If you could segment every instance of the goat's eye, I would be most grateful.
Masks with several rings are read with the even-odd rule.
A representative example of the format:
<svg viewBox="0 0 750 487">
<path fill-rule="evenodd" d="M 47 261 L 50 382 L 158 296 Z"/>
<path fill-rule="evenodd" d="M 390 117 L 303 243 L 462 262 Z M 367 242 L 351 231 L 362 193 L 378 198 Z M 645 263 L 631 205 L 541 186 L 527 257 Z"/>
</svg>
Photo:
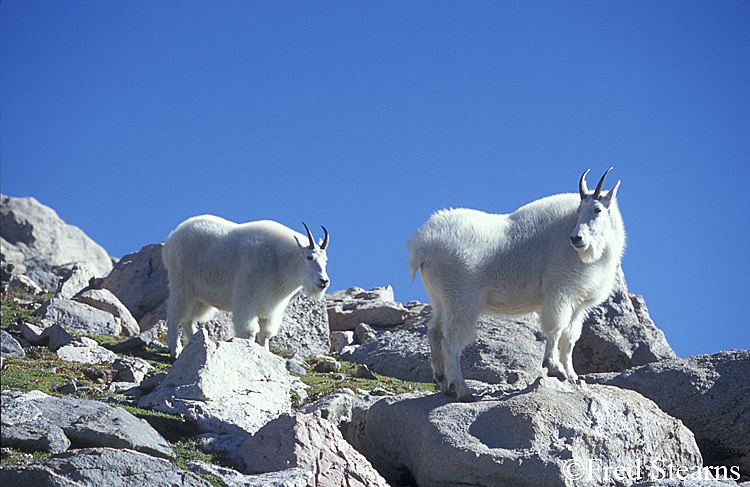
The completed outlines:
<svg viewBox="0 0 750 487">
<path fill-rule="evenodd" d="M 596 207 L 595 209 L 594 207 L 594 212 L 597 213 L 597 214 L 602 212 L 602 208 Z"/>
<path fill-rule="evenodd" d="M 308 255 L 307 258 L 308 261 L 312 261 L 313 259 L 314 258 L 310 255 Z"/>
</svg>

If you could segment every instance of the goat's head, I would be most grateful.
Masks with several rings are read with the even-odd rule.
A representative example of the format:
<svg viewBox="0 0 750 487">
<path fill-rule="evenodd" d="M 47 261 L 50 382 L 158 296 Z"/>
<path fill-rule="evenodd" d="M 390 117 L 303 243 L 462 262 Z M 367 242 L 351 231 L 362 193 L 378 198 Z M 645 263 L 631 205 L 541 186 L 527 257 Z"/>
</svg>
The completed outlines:
<svg viewBox="0 0 750 487">
<path fill-rule="evenodd" d="M 604 173 L 593 193 L 588 190 L 585 178 L 589 170 L 583 173 L 579 185 L 579 191 L 581 199 L 578 209 L 579 218 L 577 224 L 570 237 L 571 245 L 578 251 L 578 255 L 584 263 L 592 263 L 598 261 L 603 255 L 608 243 L 613 241 L 614 224 L 609 211 L 616 203 L 616 194 L 621 181 L 616 183 L 613 189 L 603 193 L 602 189 L 604 181 L 611 168 Z"/>
<path fill-rule="evenodd" d="M 329 285 L 330 281 L 326 272 L 327 256 L 326 251 L 329 241 L 329 235 L 325 227 L 321 227 L 325 234 L 324 239 L 316 245 L 315 241 L 307 225 L 303 222 L 307 233 L 309 244 L 305 245 L 298 240 L 299 248 L 302 260 L 301 271 L 302 269 L 303 290 L 309 297 L 319 300 L 323 299 L 325 292 Z"/>
</svg>

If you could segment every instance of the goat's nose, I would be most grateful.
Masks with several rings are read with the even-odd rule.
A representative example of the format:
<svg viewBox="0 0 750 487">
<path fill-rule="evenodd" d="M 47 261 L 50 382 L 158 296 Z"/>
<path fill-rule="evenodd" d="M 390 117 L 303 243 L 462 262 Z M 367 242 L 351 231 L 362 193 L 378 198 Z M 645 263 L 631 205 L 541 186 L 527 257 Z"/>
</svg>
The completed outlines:
<svg viewBox="0 0 750 487">
<path fill-rule="evenodd" d="M 584 237 L 576 235 L 572 235 L 570 238 L 571 242 L 573 245 L 577 245 L 581 243 Z"/>
<path fill-rule="evenodd" d="M 319 281 L 322 285 L 326 286 L 331 281 L 327 278 L 320 278 Z"/>
</svg>

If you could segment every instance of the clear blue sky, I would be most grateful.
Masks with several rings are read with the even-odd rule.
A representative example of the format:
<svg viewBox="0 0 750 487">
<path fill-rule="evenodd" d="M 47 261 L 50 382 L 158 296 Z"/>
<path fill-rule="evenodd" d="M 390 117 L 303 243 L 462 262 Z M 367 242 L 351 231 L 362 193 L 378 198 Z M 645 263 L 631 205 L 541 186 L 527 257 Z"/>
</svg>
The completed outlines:
<svg viewBox="0 0 750 487">
<path fill-rule="evenodd" d="M 164 239 L 179 222 L 196 214 L 213 213 L 238 222 L 272 218 L 301 232 L 303 219 L 319 236 L 321 223 L 330 230 L 329 269 L 333 289 L 393 285 L 398 301 L 428 300 L 418 279 L 413 285 L 407 271 L 406 239 L 437 209 L 464 206 L 503 214 L 544 195 L 575 191 L 582 171 L 592 168 L 590 187 L 609 166 L 615 166 L 606 187 L 623 180 L 618 196 L 629 240 L 623 266 L 631 292 L 644 295 L 653 319 L 680 357 L 750 346 L 748 322 L 750 209 L 750 5 L 747 1 L 545 2 L 438 2 L 82 1 L 3 0 L 0 6 L 1 191 L 9 196 L 34 196 L 118 257 Z"/>
</svg>

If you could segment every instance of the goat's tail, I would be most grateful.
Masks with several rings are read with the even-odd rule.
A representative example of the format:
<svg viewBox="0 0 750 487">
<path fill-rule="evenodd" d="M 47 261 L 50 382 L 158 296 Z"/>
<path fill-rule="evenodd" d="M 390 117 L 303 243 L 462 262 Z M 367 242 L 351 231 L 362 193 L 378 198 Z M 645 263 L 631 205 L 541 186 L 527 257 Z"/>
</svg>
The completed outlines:
<svg viewBox="0 0 750 487">
<path fill-rule="evenodd" d="M 408 242 L 407 246 L 411 256 L 409 263 L 409 271 L 413 281 L 415 280 L 417 272 L 420 270 L 425 261 L 425 257 L 422 251 L 421 247 L 420 242 L 413 238 Z"/>
</svg>

